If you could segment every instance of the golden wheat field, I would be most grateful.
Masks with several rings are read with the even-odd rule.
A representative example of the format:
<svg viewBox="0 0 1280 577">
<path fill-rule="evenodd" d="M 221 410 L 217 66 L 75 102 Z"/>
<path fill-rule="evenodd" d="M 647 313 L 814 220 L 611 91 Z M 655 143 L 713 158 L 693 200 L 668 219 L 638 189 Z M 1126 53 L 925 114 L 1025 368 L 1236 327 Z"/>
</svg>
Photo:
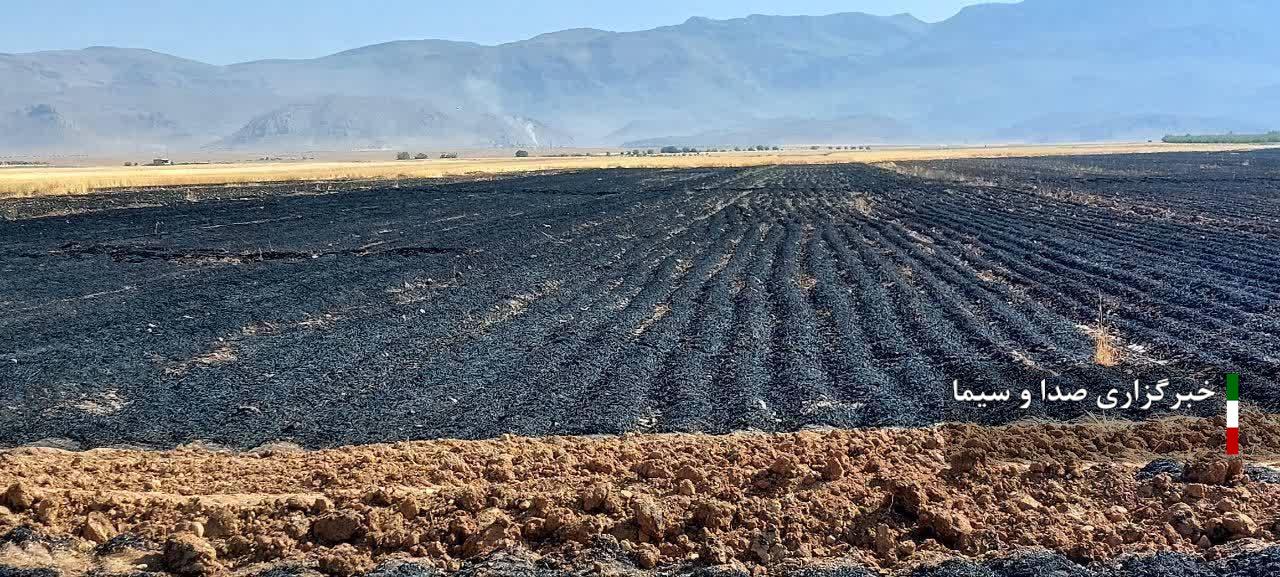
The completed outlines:
<svg viewBox="0 0 1280 577">
<path fill-rule="evenodd" d="M 782 151 L 706 153 L 697 155 L 615 156 L 560 156 L 517 158 L 475 158 L 361 162 L 343 161 L 254 162 L 160 166 L 22 167 L 0 169 L 0 198 L 89 193 L 107 189 L 164 186 L 233 184 L 271 182 L 433 178 L 507 173 L 598 168 L 682 168 L 859 162 L 864 163 L 955 158 L 1140 153 L 1186 151 L 1247 150 L 1257 146 L 1236 145 L 1140 143 L 1026 145 L 1008 146 L 893 148 L 841 151 L 799 149 Z"/>
</svg>

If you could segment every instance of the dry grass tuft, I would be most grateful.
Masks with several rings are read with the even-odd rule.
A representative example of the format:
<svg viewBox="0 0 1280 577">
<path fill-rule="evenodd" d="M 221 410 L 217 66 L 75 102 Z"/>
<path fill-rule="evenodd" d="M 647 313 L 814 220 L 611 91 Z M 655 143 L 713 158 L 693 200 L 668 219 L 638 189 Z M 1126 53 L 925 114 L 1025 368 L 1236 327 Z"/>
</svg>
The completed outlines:
<svg viewBox="0 0 1280 577">
<path fill-rule="evenodd" d="M 1119 348 L 1115 345 L 1113 336 L 1105 318 L 1105 309 L 1100 301 L 1097 327 L 1093 334 L 1095 343 L 1094 358 L 1095 364 L 1105 367 L 1113 367 L 1119 364 L 1121 360 L 1121 353 Z"/>
<path fill-rule="evenodd" d="M 1102 327 L 1095 335 L 1095 343 L 1094 362 L 1100 366 L 1109 367 L 1113 367 L 1119 364 L 1120 360 L 1120 355 L 1119 351 L 1113 344 L 1111 335 L 1106 327 Z"/>
</svg>

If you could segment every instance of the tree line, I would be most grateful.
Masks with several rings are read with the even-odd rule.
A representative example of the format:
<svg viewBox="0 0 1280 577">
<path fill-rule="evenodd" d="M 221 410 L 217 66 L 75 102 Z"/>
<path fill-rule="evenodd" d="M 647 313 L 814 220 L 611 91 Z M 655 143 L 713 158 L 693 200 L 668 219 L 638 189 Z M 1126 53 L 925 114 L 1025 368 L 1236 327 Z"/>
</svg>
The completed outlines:
<svg viewBox="0 0 1280 577">
<path fill-rule="evenodd" d="M 1187 143 L 1210 144 L 1220 143 L 1225 144 L 1247 144 L 1280 143 L 1280 131 L 1272 131 L 1261 134 L 1234 134 L 1236 133 L 1194 135 L 1190 134 L 1180 135 L 1167 135 L 1161 140 L 1166 143 Z"/>
</svg>

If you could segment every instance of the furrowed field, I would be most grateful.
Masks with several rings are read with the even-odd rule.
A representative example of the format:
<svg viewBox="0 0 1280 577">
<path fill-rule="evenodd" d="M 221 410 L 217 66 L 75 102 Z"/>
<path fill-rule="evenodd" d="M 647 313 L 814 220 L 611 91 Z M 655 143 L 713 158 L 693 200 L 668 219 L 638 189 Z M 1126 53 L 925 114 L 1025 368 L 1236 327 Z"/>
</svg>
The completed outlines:
<svg viewBox="0 0 1280 577">
<path fill-rule="evenodd" d="M 423 181 L 391 187 L 290 185 L 146 191 L 4 201 L 12 220 L 0 222 L 0 382 L 0 445 L 63 437 L 89 447 L 122 443 L 169 446 L 200 439 L 243 448 L 285 439 L 316 447 L 406 439 L 672 431 L 795 430 L 810 426 L 922 425 L 944 421 L 1007 422 L 1029 417 L 1073 418 L 1097 411 L 1088 403 L 1022 412 L 1010 406 L 978 409 L 951 401 L 953 379 L 980 389 L 1031 388 L 1044 379 L 1065 389 L 1123 387 L 1137 379 L 1169 378 L 1182 390 L 1233 369 L 1274 383 L 1280 361 L 1280 238 L 1280 153 L 1262 152 L 919 162 L 884 166 L 832 165 L 573 172 L 454 183 Z M 1258 386 L 1245 393 L 1247 402 L 1275 410 L 1275 388 Z M 1117 362 L 1097 363 L 1099 330 L 1107 330 Z M 1203 404 L 1190 412 L 1217 415 L 1217 404 Z"/>
</svg>

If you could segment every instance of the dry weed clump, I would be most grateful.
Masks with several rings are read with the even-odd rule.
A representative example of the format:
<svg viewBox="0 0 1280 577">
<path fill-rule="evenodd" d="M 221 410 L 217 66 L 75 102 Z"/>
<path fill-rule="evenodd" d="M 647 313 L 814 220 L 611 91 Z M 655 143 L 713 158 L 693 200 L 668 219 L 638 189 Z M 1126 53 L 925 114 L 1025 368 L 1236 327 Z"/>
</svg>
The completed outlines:
<svg viewBox="0 0 1280 577">
<path fill-rule="evenodd" d="M 1095 344 L 1094 357 L 1095 364 L 1105 367 L 1114 367 L 1121 362 L 1121 352 L 1115 344 L 1111 330 L 1106 321 L 1106 312 L 1100 301 L 1097 326 L 1093 336 Z"/>
<path fill-rule="evenodd" d="M 1119 364 L 1120 360 L 1119 352 L 1112 342 L 1112 338 L 1107 327 L 1100 327 L 1095 337 L 1095 345 L 1094 360 L 1096 364 L 1105 367 L 1113 367 Z"/>
</svg>

